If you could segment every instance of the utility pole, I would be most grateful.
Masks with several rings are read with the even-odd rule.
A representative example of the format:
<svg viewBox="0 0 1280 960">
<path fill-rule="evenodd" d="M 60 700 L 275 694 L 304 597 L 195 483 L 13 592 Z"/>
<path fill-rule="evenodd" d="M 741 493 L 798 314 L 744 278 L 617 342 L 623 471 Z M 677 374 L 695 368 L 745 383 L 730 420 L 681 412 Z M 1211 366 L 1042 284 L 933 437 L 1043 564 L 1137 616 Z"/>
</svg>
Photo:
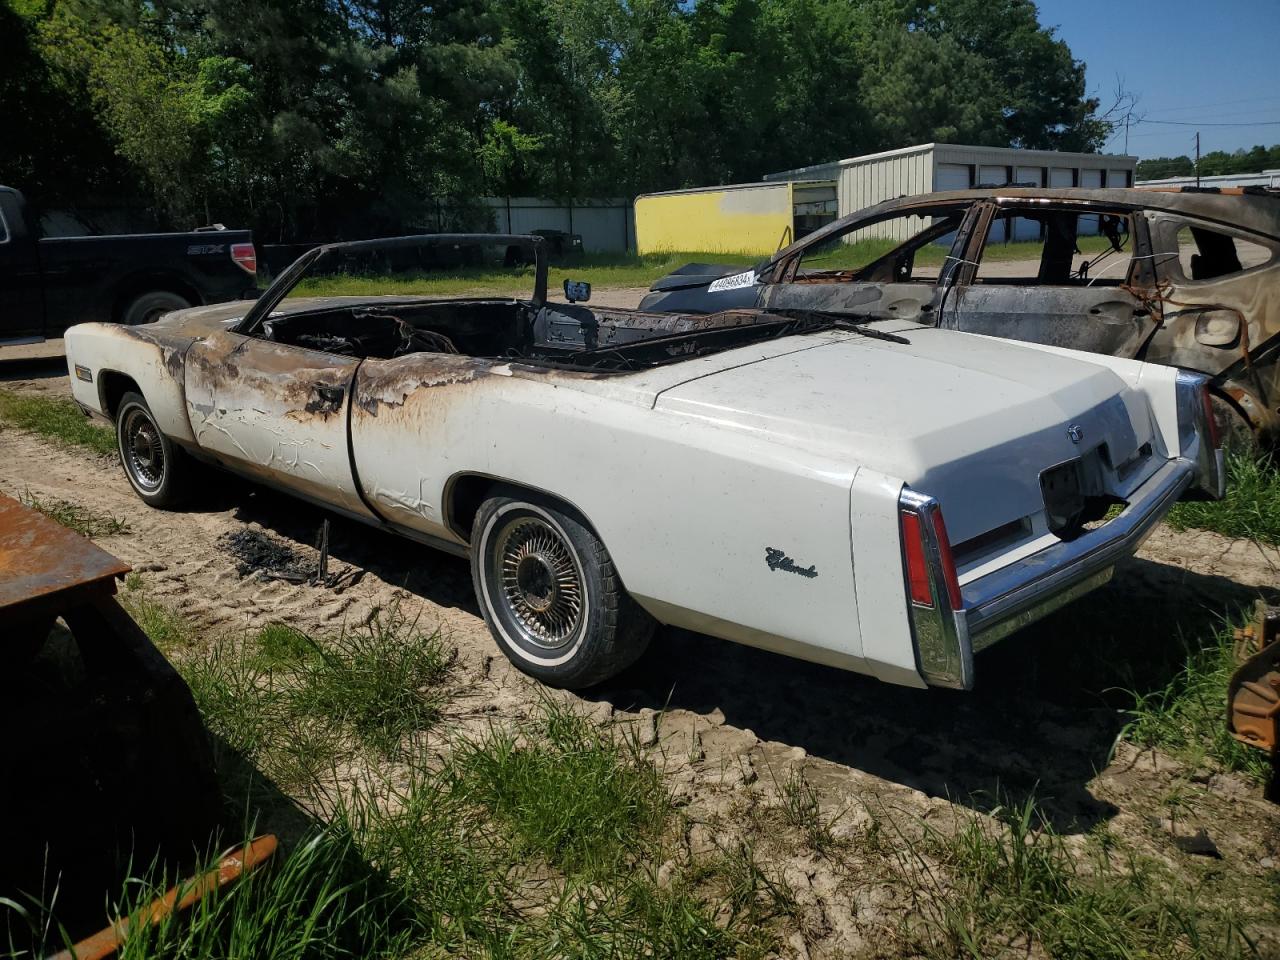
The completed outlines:
<svg viewBox="0 0 1280 960">
<path fill-rule="evenodd" d="M 1195 148 L 1196 154 L 1195 167 L 1196 183 L 1197 189 L 1200 185 L 1200 134 L 1198 130 L 1195 135 Z"/>
</svg>

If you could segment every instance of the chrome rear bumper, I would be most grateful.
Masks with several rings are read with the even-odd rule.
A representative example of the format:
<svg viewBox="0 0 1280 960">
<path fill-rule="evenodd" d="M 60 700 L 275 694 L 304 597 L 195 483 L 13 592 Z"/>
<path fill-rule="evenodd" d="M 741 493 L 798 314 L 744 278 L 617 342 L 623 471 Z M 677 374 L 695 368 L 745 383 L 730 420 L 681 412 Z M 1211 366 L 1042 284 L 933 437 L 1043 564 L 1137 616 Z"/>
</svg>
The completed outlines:
<svg viewBox="0 0 1280 960">
<path fill-rule="evenodd" d="M 933 589 L 939 606 L 911 608 L 918 667 L 929 684 L 971 690 L 974 681 L 973 654 L 1109 581 L 1115 562 L 1134 553 L 1177 500 L 1198 480 L 1199 466 L 1191 460 L 1178 458 L 1167 461 L 1133 494 L 1124 510 L 1109 522 L 1070 541 L 1060 542 L 962 586 L 962 608 L 949 610 L 945 590 Z M 903 503 L 913 509 L 929 510 L 933 500 L 904 490 Z M 934 571 L 940 585 L 941 569 Z"/>
</svg>

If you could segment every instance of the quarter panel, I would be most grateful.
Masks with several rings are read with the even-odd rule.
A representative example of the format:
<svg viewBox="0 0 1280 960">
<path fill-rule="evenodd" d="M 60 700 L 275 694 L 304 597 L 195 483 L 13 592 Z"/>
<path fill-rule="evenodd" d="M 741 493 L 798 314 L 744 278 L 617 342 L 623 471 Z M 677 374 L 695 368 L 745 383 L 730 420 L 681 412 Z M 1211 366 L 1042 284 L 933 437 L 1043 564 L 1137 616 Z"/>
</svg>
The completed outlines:
<svg viewBox="0 0 1280 960">
<path fill-rule="evenodd" d="M 858 472 L 850 491 L 850 509 L 860 630 L 868 671 L 880 679 L 904 685 L 922 688 L 926 685 L 917 668 L 906 601 L 897 503 L 904 485 L 898 479 L 864 468 Z"/>
<path fill-rule="evenodd" d="M 587 377 L 462 359 L 450 375 L 439 365 L 375 382 L 358 376 L 352 419 L 352 442 L 357 471 L 366 492 L 398 521 L 423 532 L 457 538 L 445 529 L 442 499 L 450 478 L 462 473 L 482 473 L 553 493 L 581 511 L 607 545 L 629 592 L 663 621 L 802 656 L 819 649 L 856 669 L 862 657 L 850 551 L 848 492 L 855 469 L 691 419 L 575 389 L 567 381 Z"/>
</svg>

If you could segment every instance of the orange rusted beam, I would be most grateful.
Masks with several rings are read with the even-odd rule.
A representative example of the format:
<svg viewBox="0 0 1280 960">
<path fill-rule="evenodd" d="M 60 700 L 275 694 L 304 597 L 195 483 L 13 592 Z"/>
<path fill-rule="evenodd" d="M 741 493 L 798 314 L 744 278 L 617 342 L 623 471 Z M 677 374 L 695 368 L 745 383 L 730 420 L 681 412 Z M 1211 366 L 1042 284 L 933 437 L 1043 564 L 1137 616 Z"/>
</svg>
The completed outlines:
<svg viewBox="0 0 1280 960">
<path fill-rule="evenodd" d="M 48 959 L 51 960 L 102 960 L 114 954 L 124 943 L 132 926 L 138 923 L 155 925 L 173 912 L 184 910 L 206 895 L 233 882 L 244 874 L 251 871 L 271 857 L 277 848 L 278 842 L 275 835 L 267 834 L 222 857 L 217 866 L 172 888 L 145 908 L 130 917 L 121 918 L 106 928 Z"/>
</svg>

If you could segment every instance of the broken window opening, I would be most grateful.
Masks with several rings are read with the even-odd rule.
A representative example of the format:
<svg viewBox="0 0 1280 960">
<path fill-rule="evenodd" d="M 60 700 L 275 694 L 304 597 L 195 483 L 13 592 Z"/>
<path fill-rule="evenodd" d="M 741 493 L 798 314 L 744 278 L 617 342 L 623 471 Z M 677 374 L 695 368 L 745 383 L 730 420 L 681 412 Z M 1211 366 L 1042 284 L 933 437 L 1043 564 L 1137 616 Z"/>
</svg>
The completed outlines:
<svg viewBox="0 0 1280 960">
<path fill-rule="evenodd" d="M 833 235 L 803 251 L 791 283 L 871 282 L 876 283 L 935 283 L 949 255 L 968 208 L 952 206 L 914 210 L 909 213 L 899 213 L 870 222 L 860 221 L 845 232 Z"/>
<path fill-rule="evenodd" d="M 978 258 L 974 283 L 1008 285 L 1117 286 L 1128 283 L 1133 265 L 1132 219 L 1127 213 L 1102 211 L 1083 214 L 1073 210 L 1014 209 L 1001 212 L 992 222 Z"/>
</svg>

